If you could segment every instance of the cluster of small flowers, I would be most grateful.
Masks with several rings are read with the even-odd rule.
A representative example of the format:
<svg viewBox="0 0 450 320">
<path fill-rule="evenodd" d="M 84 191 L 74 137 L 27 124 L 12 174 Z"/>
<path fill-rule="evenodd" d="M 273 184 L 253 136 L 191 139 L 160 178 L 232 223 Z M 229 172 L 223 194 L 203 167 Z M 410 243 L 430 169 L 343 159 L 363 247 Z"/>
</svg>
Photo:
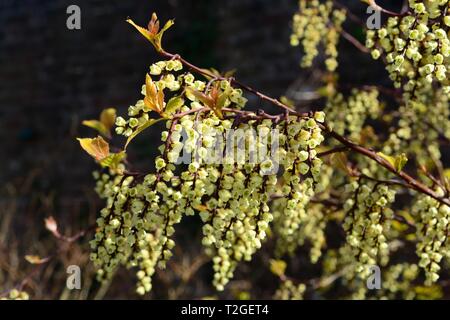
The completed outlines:
<svg viewBox="0 0 450 320">
<path fill-rule="evenodd" d="M 171 238 L 175 231 L 173 226 L 181 221 L 182 216 L 185 212 L 186 202 L 180 191 L 181 180 L 174 175 L 175 166 L 165 160 L 171 144 L 163 145 L 162 155 L 155 159 L 156 174 L 147 174 L 144 178 L 124 175 L 111 177 L 107 174 L 97 175 L 97 189 L 100 195 L 106 198 L 106 207 L 101 210 L 101 217 L 96 220 L 98 228 L 94 238 L 91 242 L 93 252 L 90 257 L 98 268 L 98 276 L 100 280 L 111 277 L 118 265 L 123 264 L 129 267 L 139 267 L 137 274 L 138 281 L 137 292 L 143 294 L 151 290 L 151 279 L 156 267 L 164 268 L 166 262 L 172 255 L 171 250 L 175 244 Z"/>
<path fill-rule="evenodd" d="M 303 300 L 304 298 L 304 294 L 306 290 L 306 285 L 302 283 L 301 283 L 297 285 L 292 282 L 290 279 L 283 281 L 280 286 L 276 291 L 273 298 L 277 300 Z"/>
<path fill-rule="evenodd" d="M 357 266 L 351 249 L 348 245 L 344 245 L 337 249 L 330 249 L 325 252 L 322 259 L 323 273 L 318 283 L 328 289 L 332 288 L 332 285 L 338 283 L 333 280 L 340 279 L 339 283 L 343 284 L 349 294 L 348 299 L 365 299 L 368 291 L 366 281 L 360 278 L 359 274 L 356 271 Z"/>
<path fill-rule="evenodd" d="M 187 199 L 190 212 L 198 211 L 203 223 L 203 244 L 206 248 L 206 252 L 213 257 L 215 275 L 213 283 L 218 290 L 222 290 L 232 276 L 239 261 L 244 260 L 248 261 L 266 237 L 266 231 L 273 218 L 268 205 L 270 195 L 274 193 L 277 180 L 275 166 L 279 163 L 289 170 L 306 176 L 305 181 L 291 181 L 294 197 L 302 197 L 299 184 L 309 184 L 310 189 L 318 179 L 321 161 L 317 158 L 315 148 L 324 140 L 317 122 L 324 122 L 324 114 L 320 112 L 316 113 L 314 118 L 303 119 L 296 117 L 291 117 L 288 122 L 282 121 L 276 124 L 275 128 L 284 132 L 273 137 L 271 129 L 275 126 L 271 119 L 259 120 L 250 120 L 239 124 L 237 130 L 253 130 L 258 133 L 256 141 L 253 135 L 245 135 L 242 140 L 232 144 L 226 142 L 219 150 L 220 155 L 236 154 L 238 148 L 243 148 L 243 158 L 218 162 L 205 160 L 207 153 L 200 151 L 215 145 L 221 132 L 226 137 L 226 132 L 234 126 L 231 121 L 219 118 L 211 112 L 206 112 L 198 116 L 182 117 L 180 124 L 187 133 L 188 138 L 186 142 L 197 155 L 181 175 L 183 188 L 182 193 Z M 269 148 L 258 148 L 262 138 L 270 144 L 277 138 L 280 147 L 273 150 Z M 259 158 L 258 162 L 248 161 L 254 149 L 265 150 L 266 154 Z M 204 134 L 215 131 L 216 135 Z M 178 139 L 173 132 L 171 138 Z M 295 215 L 295 207 L 290 212 Z M 291 164 L 295 159 L 296 165 Z"/>
<path fill-rule="evenodd" d="M 319 215 L 310 216 L 307 212 L 307 207 L 310 200 L 313 195 L 318 184 L 321 180 L 320 175 L 322 163 L 321 159 L 317 157 L 317 151 L 315 150 L 324 140 L 321 129 L 317 122 L 324 122 L 324 115 L 321 111 L 315 114 L 315 118 L 303 119 L 291 119 L 284 127 L 284 132 L 280 136 L 280 146 L 284 152 L 283 160 L 282 164 L 284 169 L 283 178 L 282 197 L 274 201 L 274 229 L 278 237 L 276 252 L 278 256 L 288 253 L 293 254 L 298 245 L 301 244 L 304 237 L 299 236 L 302 232 L 302 224 L 307 221 L 314 225 L 320 224 L 321 219 Z"/>
<path fill-rule="evenodd" d="M 337 58 L 338 54 L 337 47 L 339 39 L 339 35 L 346 17 L 345 10 L 334 10 L 332 1 L 326 1 L 322 3 L 318 0 L 299 0 L 299 11 L 293 16 L 293 30 L 290 41 L 292 46 L 298 46 L 301 42 L 304 52 L 301 63 L 301 67 L 310 67 L 314 59 L 318 54 L 318 47 L 321 43 L 325 48 L 325 53 L 326 57 L 325 64 L 329 71 L 334 71 L 338 66 Z"/>
<path fill-rule="evenodd" d="M 358 141 L 360 137 L 361 131 L 368 118 L 375 119 L 381 114 L 383 107 L 378 98 L 379 93 L 377 89 L 363 90 L 353 89 L 347 101 L 342 93 L 337 93 L 328 99 L 325 111 L 329 120 L 329 124 L 334 130 L 340 134 L 344 134 L 354 141 Z"/>
<path fill-rule="evenodd" d="M 16 289 L 12 289 L 6 296 L 0 298 L 0 300 L 29 300 L 29 296 L 27 292 L 23 291 L 20 291 Z"/>
<path fill-rule="evenodd" d="M 308 209 L 308 217 L 302 225 L 299 235 L 299 245 L 303 245 L 307 239 L 309 240 L 310 246 L 310 259 L 311 263 L 317 263 L 322 254 L 322 249 L 326 244 L 325 228 L 326 228 L 328 222 L 325 215 L 326 213 L 326 209 L 323 205 L 319 204 L 314 204 L 310 203 Z"/>
<path fill-rule="evenodd" d="M 405 299 L 410 300 L 414 299 L 416 295 L 414 290 L 412 290 L 413 283 L 419 275 L 419 269 L 416 264 L 404 263 L 400 263 L 388 267 L 382 273 L 382 284 L 380 292 L 376 292 L 380 299 Z"/>
<path fill-rule="evenodd" d="M 398 111 L 402 118 L 398 120 L 398 127 L 389 136 L 383 147 L 384 154 L 396 154 L 403 152 L 414 155 L 418 163 L 427 163 L 430 159 L 441 159 L 441 154 L 439 140 L 440 135 L 450 140 L 450 122 L 448 121 L 450 113 L 448 97 L 440 90 L 434 90 L 427 103 L 411 101 L 408 106 L 401 106 Z M 426 107 L 430 105 L 434 106 L 432 108 Z"/>
<path fill-rule="evenodd" d="M 256 250 L 260 248 L 265 238 L 269 223 L 273 220 L 267 204 L 270 193 L 273 193 L 276 182 L 276 175 L 268 175 L 261 177 L 257 166 L 252 167 L 247 165 L 246 168 L 235 168 L 229 172 L 223 170 L 218 182 L 217 201 L 211 201 L 214 197 L 209 200 L 211 207 L 209 213 L 201 215 L 204 222 L 203 233 L 203 245 L 207 248 L 207 252 L 214 253 L 213 261 L 215 274 L 213 283 L 218 290 L 222 290 L 232 276 L 238 262 L 242 260 L 249 261 Z"/>
<path fill-rule="evenodd" d="M 163 268 L 171 255 L 171 250 L 175 244 L 171 238 L 174 233 L 173 225 L 179 222 L 183 215 L 193 215 L 198 209 L 203 219 L 207 214 L 203 209 L 203 198 L 204 194 L 211 196 L 217 189 L 211 182 L 221 174 L 214 165 L 201 167 L 201 163 L 208 155 L 204 151 L 214 143 L 214 138 L 205 132 L 212 127 L 223 133 L 232 126 L 232 121 L 219 119 L 214 112 L 209 111 L 200 117 L 200 110 L 205 107 L 202 101 L 187 88 L 209 95 L 209 89 L 205 82 L 196 80 L 190 72 L 176 76 L 172 73 L 182 70 L 182 64 L 177 60 L 157 62 L 150 67 L 150 74 L 161 78 L 153 83 L 159 91 L 168 89 L 172 92 L 185 88 L 179 97 L 184 96 L 188 102 L 182 99 L 170 113 L 181 112 L 189 112 L 185 116 L 166 121 L 168 131 L 163 131 L 161 139 L 164 143 L 158 148 L 161 153 L 155 160 L 156 173 L 145 176 L 117 175 L 116 172 L 124 172 L 124 165 L 120 165 L 122 170 L 105 174 L 95 173 L 97 184 L 96 189 L 100 196 L 106 199 L 107 205 L 101 212 L 101 216 L 97 221 L 98 227 L 95 237 L 91 242 L 93 252 L 90 257 L 98 268 L 98 279 L 109 278 L 120 263 L 132 267 L 139 267 L 137 293 L 142 294 L 151 290 L 151 279 L 156 266 Z M 119 117 L 116 120 L 116 132 L 129 137 L 138 130 L 149 118 L 150 110 L 141 99 L 136 105 L 129 108 L 129 120 Z M 232 88 L 227 80 L 220 80 L 219 87 L 228 94 L 222 107 L 233 105 L 236 110 L 242 108 L 246 102 L 241 90 Z M 195 154 L 195 159 L 179 177 L 175 176 L 174 171 L 183 150 Z M 255 226 L 261 229 L 260 234 L 255 235 L 254 246 L 258 248 L 258 238 L 264 238 L 264 231 L 271 219 L 271 215 L 253 210 L 252 214 L 262 219 Z M 233 227 L 245 231 L 244 240 L 250 235 L 249 224 L 255 230 L 254 219 L 246 221 L 244 227 Z M 217 190 L 219 198 L 226 198 L 229 189 Z M 264 180 L 267 185 L 274 184 L 274 177 Z M 170 105 L 170 99 L 167 104 L 163 100 L 164 107 L 160 110 L 164 112 Z M 227 176 L 237 178 L 232 169 Z M 184 132 L 187 136 L 186 141 L 181 141 Z M 247 205 L 251 208 L 255 203 L 251 202 Z M 190 114 L 191 109 L 198 112 Z M 144 85 L 143 94 L 147 93 Z M 260 200 L 256 199 L 259 208 Z M 268 166 L 267 162 L 261 166 Z M 215 201 L 211 200 L 209 206 Z"/>
<path fill-rule="evenodd" d="M 356 261 L 356 271 L 362 279 L 367 278 L 369 270 L 368 266 L 377 264 L 384 265 L 388 264 L 389 254 L 389 250 L 386 237 L 385 235 L 390 226 L 390 221 L 393 216 L 393 212 L 388 206 L 395 201 L 395 192 L 387 186 L 379 183 L 365 181 L 364 184 L 359 181 L 353 181 L 346 186 L 347 190 L 351 195 L 344 204 L 345 218 L 344 217 L 343 227 L 347 234 L 346 238 L 348 246 L 351 248 L 352 254 Z"/>
<path fill-rule="evenodd" d="M 307 209 L 307 216 L 298 232 L 298 243 L 301 247 L 307 240 L 310 246 L 309 253 L 311 263 L 316 264 L 322 255 L 322 251 L 326 246 L 326 237 L 325 230 L 328 224 L 333 209 L 319 202 L 320 200 L 316 203 L 310 202 Z M 322 165 L 319 180 L 315 186 L 315 194 L 324 197 L 330 196 L 328 190 L 331 183 L 331 179 L 334 179 L 333 175 L 334 171 L 332 166 Z"/>
<path fill-rule="evenodd" d="M 450 67 L 450 43 L 448 35 L 450 23 L 450 16 L 448 11 L 450 4 L 449 0 L 429 1 L 418 1 L 412 0 L 408 3 L 415 14 L 398 17 L 389 17 L 386 26 L 378 30 L 371 30 L 367 32 L 366 46 L 372 50 L 372 57 L 377 60 L 381 55 L 385 55 L 387 64 L 386 68 L 395 86 L 399 88 L 403 85 L 406 100 L 418 100 L 427 91 L 432 90 L 432 83 L 439 83 L 444 89 L 447 95 L 450 95 L 450 86 L 448 82 L 448 71 Z"/>
<path fill-rule="evenodd" d="M 183 216 L 198 213 L 204 223 L 202 243 L 213 258 L 215 274 L 213 284 L 221 291 L 232 276 L 239 261 L 249 260 L 265 238 L 268 227 L 273 218 L 268 205 L 271 194 L 275 193 L 278 165 L 285 167 L 284 179 L 289 182 L 288 200 L 293 199 L 283 214 L 288 215 L 289 229 L 297 229 L 296 208 L 304 206 L 303 201 L 312 196 L 313 190 L 319 179 L 321 161 L 317 156 L 316 149 L 324 139 L 318 122 L 324 122 L 324 112 L 317 112 L 310 118 L 291 116 L 286 120 L 253 116 L 237 121 L 213 107 L 240 109 L 247 103 L 241 90 L 233 88 L 227 80 L 214 81 L 209 84 L 197 80 L 189 73 L 173 74 L 182 70 L 181 62 L 175 60 L 155 62 L 150 68 L 150 75 L 160 77 L 156 82 L 148 78 L 143 93 L 147 101 L 142 100 L 128 109 L 129 119 L 118 117 L 116 121 L 116 132 L 128 137 L 138 134 L 148 121 L 150 111 L 156 111 L 167 117 L 166 130 L 162 132 L 160 154 L 155 160 L 155 173 L 144 175 L 127 173 L 123 164 L 119 165 L 121 170 L 94 174 L 97 181 L 96 191 L 106 200 L 106 205 L 97 221 L 97 231 L 91 245 L 93 251 L 90 257 L 98 268 L 98 276 L 100 280 L 110 278 L 118 266 L 137 267 L 138 293 L 143 294 L 151 290 L 151 279 L 156 267 L 164 268 L 175 244 L 173 240 L 174 225 L 180 222 Z M 235 141 L 227 132 L 233 129 L 258 133 L 241 135 L 242 141 Z M 181 98 L 175 105 L 169 102 L 162 92 L 167 89 L 171 92 L 180 91 L 171 98 Z M 216 96 L 222 94 L 219 105 L 205 105 Z M 168 118 L 175 113 L 184 113 L 179 117 Z M 179 160 L 187 154 L 189 162 Z M 175 175 L 175 169 L 181 169 L 180 175 Z M 268 145 L 283 146 L 269 149 Z M 179 166 L 180 162 L 188 165 Z"/>
<path fill-rule="evenodd" d="M 418 240 L 416 249 L 420 260 L 418 265 L 425 270 L 426 278 L 426 284 L 430 285 L 439 279 L 438 273 L 441 268 L 439 264 L 443 258 L 450 259 L 450 254 L 448 237 L 450 222 L 450 207 L 440 204 L 435 200 L 428 196 L 420 195 L 414 205 L 412 211 L 418 221 L 417 228 L 417 238 Z"/>
<path fill-rule="evenodd" d="M 415 282 L 419 275 L 419 269 L 416 264 L 406 263 L 399 263 L 387 266 L 381 270 L 380 276 L 381 276 L 380 282 L 381 288 L 376 290 L 368 290 L 366 279 L 362 279 L 356 271 L 357 267 L 354 263 L 354 259 L 351 253 L 352 249 L 347 246 L 341 246 L 338 250 L 332 249 L 328 250 L 323 259 L 323 269 L 324 273 L 319 283 L 330 285 L 329 279 L 336 279 L 337 275 L 342 276 L 341 282 L 345 285 L 346 289 L 351 292 L 348 298 L 353 299 L 364 299 L 368 298 L 381 299 L 412 299 L 416 298 L 415 287 Z"/>
<path fill-rule="evenodd" d="M 190 164 L 190 171 L 182 174 L 185 184 L 190 186 L 191 190 L 188 198 L 200 212 L 200 217 L 204 223 L 202 244 L 206 247 L 206 252 L 213 257 L 214 278 L 213 283 L 218 290 L 222 290 L 232 276 L 238 262 L 242 260 L 249 261 L 254 252 L 261 247 L 261 243 L 265 239 L 268 226 L 272 219 L 267 203 L 269 199 L 269 195 L 274 192 L 276 181 L 276 173 L 263 175 L 263 171 L 270 171 L 273 165 L 270 155 L 268 153 L 266 160 L 256 163 L 234 159 L 236 161 L 213 162 L 203 158 L 200 153 L 198 161 Z M 197 130 L 201 129 L 208 132 L 208 126 L 215 132 L 225 132 L 231 128 L 232 124 L 229 120 L 221 120 L 213 115 L 208 115 L 208 118 L 204 119 L 197 124 Z M 253 141 L 243 141 L 244 145 L 225 143 L 220 150 L 220 155 L 236 154 L 238 146 L 244 149 L 244 157 L 249 160 L 251 149 L 249 145 Z M 263 120 L 259 123 L 252 121 L 240 124 L 238 129 L 244 130 L 254 126 L 258 132 L 265 131 L 269 135 L 272 121 Z M 210 147 L 210 144 L 215 144 L 218 137 L 205 136 L 199 135 L 199 149 Z M 206 196 L 206 202 L 201 198 Z"/>
</svg>

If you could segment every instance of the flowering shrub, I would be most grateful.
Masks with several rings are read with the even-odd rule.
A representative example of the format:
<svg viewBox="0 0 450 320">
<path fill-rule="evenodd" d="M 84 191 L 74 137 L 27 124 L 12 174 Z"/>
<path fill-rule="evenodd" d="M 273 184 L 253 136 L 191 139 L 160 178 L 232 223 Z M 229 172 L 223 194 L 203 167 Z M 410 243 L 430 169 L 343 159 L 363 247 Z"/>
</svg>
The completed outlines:
<svg viewBox="0 0 450 320">
<path fill-rule="evenodd" d="M 97 222 L 91 258 L 97 268 L 99 280 L 110 279 L 120 264 L 136 270 L 137 293 L 144 294 L 152 289 L 152 277 L 158 268 L 163 269 L 173 253 L 175 228 L 187 216 L 198 216 L 203 223 L 202 245 L 214 264 L 213 286 L 223 291 L 240 263 L 251 259 L 269 237 L 275 241 L 271 271 L 280 278 L 280 287 L 273 297 L 301 299 L 316 289 L 327 297 L 339 292 L 339 297 L 414 298 L 440 297 L 441 290 L 440 275 L 448 278 L 450 251 L 448 238 L 450 213 L 449 172 L 441 158 L 445 145 L 442 141 L 450 141 L 449 112 L 449 76 L 450 58 L 448 0 L 420 1 L 409 0 L 409 10 L 398 14 L 383 10 L 391 15 L 383 28 L 367 32 L 366 48 L 358 47 L 376 59 L 383 59 L 394 86 L 390 89 L 368 86 L 353 89 L 349 96 L 342 90 L 335 74 L 338 63 L 337 45 L 341 34 L 353 43 L 357 41 L 342 29 L 349 10 L 331 1 L 299 1 L 299 11 L 293 18 L 292 46 L 301 45 L 304 51 L 301 67 L 311 66 L 323 46 L 328 77 L 321 93 L 325 101 L 322 111 L 299 113 L 293 106 L 262 94 L 229 76 L 201 68 L 163 49 L 161 41 L 163 34 L 174 22 L 170 21 L 161 28 L 155 14 L 146 29 L 128 21 L 152 44 L 163 59 L 151 65 L 142 88 L 143 98 L 128 109 L 128 117 L 116 116 L 115 110 L 105 110 L 99 120 L 91 120 L 84 123 L 98 130 L 104 137 L 79 139 L 82 147 L 105 169 L 93 173 L 97 183 L 96 190 L 105 203 Z M 130 142 L 145 129 L 158 122 L 164 122 L 166 129 L 161 132 L 159 154 L 154 160 L 155 171 L 146 173 L 129 171 L 125 151 Z M 309 249 L 311 262 L 320 269 L 320 278 L 300 281 L 301 275 L 286 275 L 286 261 L 297 252 L 299 246 Z M 280 108 L 280 114 L 246 110 L 246 93 L 254 94 Z M 125 136 L 126 142 L 121 152 L 111 153 L 107 140 L 114 125 L 115 134 Z M 372 291 L 366 286 L 373 266 L 381 268 L 382 289 Z M 328 245 L 328 229 L 333 224 L 343 235 L 337 247 Z M 386 108 L 385 95 L 392 95 L 397 106 Z M 368 3 L 381 10 L 373 0 Z"/>
</svg>

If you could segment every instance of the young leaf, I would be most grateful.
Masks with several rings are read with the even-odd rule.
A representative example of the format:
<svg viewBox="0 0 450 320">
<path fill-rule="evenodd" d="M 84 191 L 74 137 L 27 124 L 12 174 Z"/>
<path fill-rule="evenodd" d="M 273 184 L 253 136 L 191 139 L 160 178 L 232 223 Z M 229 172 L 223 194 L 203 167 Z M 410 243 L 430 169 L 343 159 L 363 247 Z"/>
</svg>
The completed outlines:
<svg viewBox="0 0 450 320">
<path fill-rule="evenodd" d="M 114 108 L 107 108 L 102 111 L 100 115 L 100 122 L 109 130 L 114 127 L 116 118 L 116 109 Z"/>
<path fill-rule="evenodd" d="M 210 109 L 220 118 L 223 119 L 222 108 L 225 103 L 227 97 L 228 97 L 226 92 L 222 97 L 218 85 L 214 85 L 208 95 L 204 93 L 189 87 L 187 89 L 188 92 L 193 95 Z"/>
<path fill-rule="evenodd" d="M 114 126 L 116 117 L 116 110 L 113 108 L 107 108 L 109 109 L 104 109 L 100 115 L 100 121 L 98 120 L 86 120 L 82 122 L 82 124 L 98 131 L 99 133 L 108 138 L 111 138 L 111 128 Z"/>
<path fill-rule="evenodd" d="M 270 262 L 270 269 L 272 273 L 280 277 L 284 275 L 285 274 L 286 266 L 286 262 L 285 262 L 281 260 L 277 260 L 271 259 Z"/>
<path fill-rule="evenodd" d="M 153 13 L 147 29 L 137 25 L 134 21 L 128 18 L 129 19 L 125 20 L 138 30 L 146 39 L 150 41 L 157 51 L 162 51 L 162 47 L 161 45 L 163 33 L 168 29 L 174 24 L 174 20 L 168 20 L 165 24 L 161 30 L 159 30 L 160 24 L 157 17 L 156 13 Z"/>
<path fill-rule="evenodd" d="M 47 262 L 48 260 L 48 258 L 40 258 L 39 256 L 35 255 L 26 255 L 25 258 L 29 263 L 34 264 L 42 264 Z"/>
<path fill-rule="evenodd" d="M 159 22 L 156 13 L 152 13 L 152 16 L 150 22 L 149 20 L 148 29 L 149 33 L 154 36 L 158 33 L 159 29 Z"/>
<path fill-rule="evenodd" d="M 218 95 L 218 97 L 215 108 L 221 110 L 225 105 L 227 99 L 230 95 L 232 90 L 231 87 L 227 87 L 223 92 Z"/>
<path fill-rule="evenodd" d="M 187 87 L 186 90 L 201 102 L 207 106 L 208 108 L 213 109 L 214 107 L 214 103 L 213 99 L 212 99 L 204 93 L 190 87 Z"/>
<path fill-rule="evenodd" d="M 91 138 L 77 138 L 82 148 L 90 155 L 95 159 L 99 161 L 105 158 L 109 155 L 109 145 L 101 136 L 97 136 L 99 137 L 93 139 Z"/>
<path fill-rule="evenodd" d="M 294 101 L 285 96 L 281 96 L 280 98 L 280 102 L 281 102 L 286 105 L 290 107 L 295 108 L 295 104 Z"/>
<path fill-rule="evenodd" d="M 125 151 L 122 151 L 118 153 L 112 153 L 103 159 L 99 161 L 100 165 L 103 167 L 108 167 L 112 169 L 116 169 L 117 167 L 126 156 L 126 155 Z"/>
<path fill-rule="evenodd" d="M 402 171 L 402 170 L 406 164 L 408 160 L 408 159 L 405 153 L 403 153 L 395 157 L 395 167 L 398 172 Z"/>
<path fill-rule="evenodd" d="M 377 152 L 378 155 L 387 161 L 394 167 L 395 167 L 395 158 L 391 156 L 385 154 L 381 152 Z"/>
<path fill-rule="evenodd" d="M 400 155 L 393 157 L 385 154 L 381 152 L 378 152 L 377 154 L 390 163 L 395 169 L 398 172 L 402 171 L 403 168 L 406 164 L 408 160 L 408 159 L 405 153 L 403 153 Z"/>
<path fill-rule="evenodd" d="M 153 44 L 154 44 L 154 34 L 150 31 L 136 24 L 132 19 L 129 18 L 125 21 L 131 24 L 134 27 L 148 40 Z"/>
<path fill-rule="evenodd" d="M 145 106 L 154 111 L 160 114 L 161 114 L 162 111 L 164 107 L 164 94 L 162 90 L 158 91 L 158 90 L 155 84 L 152 80 L 149 74 L 146 74 L 145 89 L 146 87 L 146 95 L 144 99 L 144 102 Z"/>
<path fill-rule="evenodd" d="M 81 124 L 96 130 L 97 131 L 102 135 L 106 137 L 110 137 L 110 132 L 102 122 L 97 120 L 84 120 Z"/>
<path fill-rule="evenodd" d="M 55 219 L 51 216 L 49 217 L 44 219 L 46 229 L 50 231 L 54 236 L 58 238 L 60 237 L 60 232 L 59 234 L 57 223 Z"/>
<path fill-rule="evenodd" d="M 164 110 L 164 114 L 165 116 L 169 116 L 176 112 L 176 111 L 184 105 L 184 99 L 180 96 L 175 96 L 170 99 L 166 105 L 165 109 Z"/>
<path fill-rule="evenodd" d="M 162 50 L 162 37 L 165 31 L 169 29 L 174 23 L 174 21 L 172 20 L 168 20 L 161 30 L 158 33 L 155 37 L 155 41 L 157 48 L 157 50 Z"/>
<path fill-rule="evenodd" d="M 125 145 L 124 149 L 126 149 L 129 143 L 139 134 L 147 128 L 162 120 L 166 120 L 163 118 L 159 118 L 157 119 L 151 119 L 146 122 L 142 125 L 137 128 L 137 130 L 132 133 L 128 138 Z"/>
</svg>

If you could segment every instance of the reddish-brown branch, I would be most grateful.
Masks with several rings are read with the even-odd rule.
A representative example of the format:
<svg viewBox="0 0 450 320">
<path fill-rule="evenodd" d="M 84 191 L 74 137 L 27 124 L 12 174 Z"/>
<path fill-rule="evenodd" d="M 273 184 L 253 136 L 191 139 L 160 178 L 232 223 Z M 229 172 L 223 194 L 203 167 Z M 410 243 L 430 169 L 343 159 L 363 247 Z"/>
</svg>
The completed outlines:
<svg viewBox="0 0 450 320">
<path fill-rule="evenodd" d="M 349 19 L 358 24 L 361 26 L 365 26 L 365 25 L 364 21 L 360 19 L 361 18 L 351 12 L 349 8 L 341 3 L 335 0 L 333 0 L 333 2 L 334 6 L 345 11 L 346 13 L 346 15 Z"/>
<path fill-rule="evenodd" d="M 184 65 L 193 71 L 204 76 L 217 80 L 221 80 L 226 79 L 222 77 L 218 77 L 209 71 L 210 70 L 200 68 L 191 63 L 187 61 L 179 55 L 170 53 L 162 49 L 159 53 L 163 56 L 169 59 L 176 59 L 180 61 Z M 274 98 L 268 96 L 250 87 L 239 82 L 233 78 L 227 78 L 230 82 L 230 83 L 256 95 L 257 96 L 262 99 L 268 101 L 277 106 L 295 114 L 295 110 Z"/>
<path fill-rule="evenodd" d="M 412 177 L 406 173 L 402 171 L 398 171 L 392 164 L 372 150 L 359 145 L 344 137 L 335 132 L 331 129 L 325 124 L 322 127 L 329 135 L 341 143 L 354 151 L 359 153 L 375 161 L 382 166 L 395 175 L 399 177 L 407 183 L 408 187 L 412 189 L 425 194 L 446 205 L 450 206 L 450 199 L 446 198 L 443 198 L 432 189 L 416 180 Z"/>
<path fill-rule="evenodd" d="M 375 9 L 375 10 L 380 11 L 388 15 L 393 16 L 402 17 L 410 14 L 409 8 L 404 6 L 402 10 L 403 11 L 399 13 L 388 10 L 384 8 L 377 4 L 375 0 L 369 0 L 369 5 Z"/>
<path fill-rule="evenodd" d="M 344 152 L 349 150 L 349 148 L 345 146 L 341 146 L 322 152 L 321 152 L 316 155 L 320 158 L 321 157 L 325 157 L 325 156 L 337 153 Z"/>
<path fill-rule="evenodd" d="M 360 42 L 354 37 L 349 33 L 344 30 L 341 30 L 341 33 L 344 38 L 352 44 L 359 50 L 364 53 L 368 53 L 371 51 L 365 45 Z"/>
</svg>

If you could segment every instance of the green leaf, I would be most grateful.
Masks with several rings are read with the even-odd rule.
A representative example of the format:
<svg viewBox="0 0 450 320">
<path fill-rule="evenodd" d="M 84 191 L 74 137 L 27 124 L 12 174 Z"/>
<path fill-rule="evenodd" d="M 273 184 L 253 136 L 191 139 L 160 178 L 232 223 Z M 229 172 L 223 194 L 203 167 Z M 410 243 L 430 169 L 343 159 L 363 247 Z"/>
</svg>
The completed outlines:
<svg viewBox="0 0 450 320">
<path fill-rule="evenodd" d="M 231 87 L 227 87 L 223 92 L 219 94 L 215 107 L 221 110 L 225 105 L 227 99 L 230 95 L 232 90 Z"/>
<path fill-rule="evenodd" d="M 408 160 L 408 159 L 405 153 L 403 153 L 400 155 L 393 157 L 385 154 L 381 152 L 376 153 L 381 157 L 387 161 L 394 167 L 397 172 L 401 172 L 403 168 L 406 164 Z"/>
<path fill-rule="evenodd" d="M 128 138 L 125 145 L 124 149 L 126 150 L 126 149 L 128 145 L 136 136 L 149 127 L 162 120 L 167 120 L 164 118 L 159 118 L 157 119 L 150 119 L 142 125 L 137 128 Z"/>
<path fill-rule="evenodd" d="M 100 161 L 99 162 L 102 167 L 108 167 L 112 169 L 116 169 L 117 167 L 126 156 L 126 152 L 124 151 L 122 151 L 118 153 L 111 153 L 111 154 Z"/>
<path fill-rule="evenodd" d="M 180 96 L 174 96 L 176 97 L 172 97 L 167 103 L 164 110 L 164 114 L 165 116 L 169 116 L 173 114 L 180 108 L 184 105 L 184 99 Z"/>
<path fill-rule="evenodd" d="M 444 177 L 449 180 L 450 180 L 450 168 L 446 168 L 444 171 Z"/>
<path fill-rule="evenodd" d="M 405 153 L 403 153 L 400 155 L 395 157 L 395 167 L 397 171 L 397 172 L 401 172 L 404 167 L 408 161 L 408 159 Z"/>
<path fill-rule="evenodd" d="M 93 129 L 94 129 L 104 136 L 108 137 L 109 136 L 110 136 L 109 130 L 106 127 L 101 121 L 95 120 L 84 120 L 83 122 L 82 120 L 82 125 L 84 125 Z"/>
<path fill-rule="evenodd" d="M 414 287 L 414 290 L 417 295 L 417 299 L 422 300 L 432 300 L 441 299 L 443 296 L 442 288 L 438 285 L 433 285 L 429 286 L 418 286 Z"/>
<path fill-rule="evenodd" d="M 153 44 L 154 44 L 154 36 L 156 36 L 149 31 L 149 30 L 142 27 L 138 25 L 131 19 L 128 19 L 125 21 L 129 23 L 134 27 L 148 40 Z"/>
<path fill-rule="evenodd" d="M 285 96 L 281 96 L 280 98 L 280 102 L 281 102 L 286 105 L 292 108 L 295 108 L 295 104 L 294 101 Z"/>
<path fill-rule="evenodd" d="M 155 37 L 155 41 L 157 48 L 155 49 L 159 50 L 157 51 L 162 50 L 162 37 L 165 31 L 169 29 L 173 24 L 174 26 L 174 20 L 168 20 L 163 27 L 158 33 Z"/>
<path fill-rule="evenodd" d="M 272 273 L 280 277 L 284 275 L 285 273 L 286 268 L 287 266 L 285 261 L 272 259 L 270 261 L 270 269 Z"/>
<path fill-rule="evenodd" d="M 377 156 L 378 155 L 387 161 L 393 166 L 395 167 L 395 158 L 391 156 L 385 154 L 381 152 L 377 152 Z"/>
</svg>

